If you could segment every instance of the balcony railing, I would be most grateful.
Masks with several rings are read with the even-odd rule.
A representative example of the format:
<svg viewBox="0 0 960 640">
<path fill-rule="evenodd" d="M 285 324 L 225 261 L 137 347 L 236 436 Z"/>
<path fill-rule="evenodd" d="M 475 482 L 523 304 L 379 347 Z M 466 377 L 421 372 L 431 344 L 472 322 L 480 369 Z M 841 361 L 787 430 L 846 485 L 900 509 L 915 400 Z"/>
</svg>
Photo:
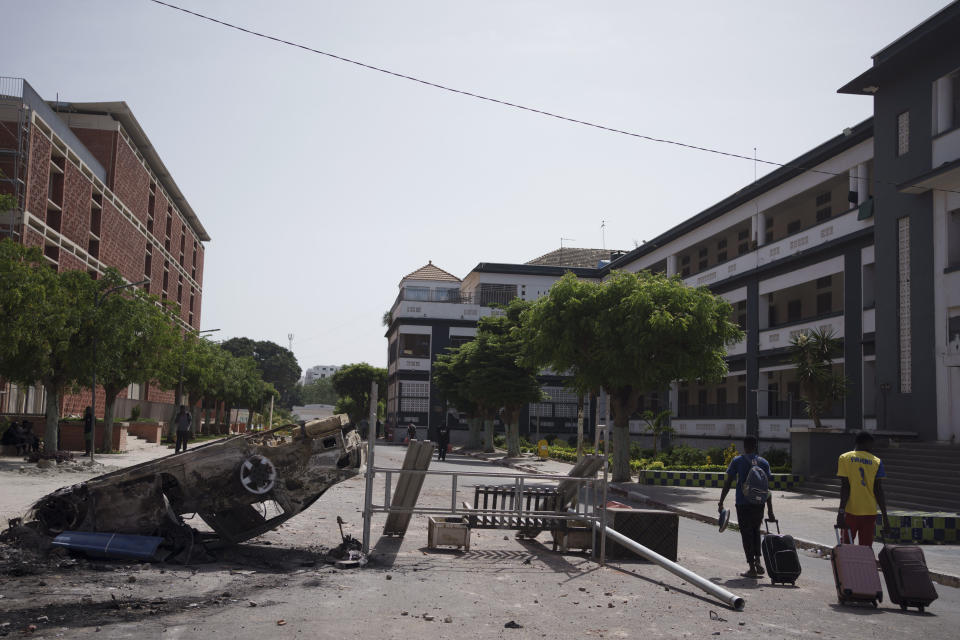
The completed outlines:
<svg viewBox="0 0 960 640">
<path fill-rule="evenodd" d="M 721 404 L 700 404 L 680 405 L 677 409 L 677 419 L 684 419 L 717 418 L 728 419 L 744 419 L 746 416 L 746 405 L 735 403 L 723 403 Z"/>
<path fill-rule="evenodd" d="M 442 293 L 436 290 L 432 290 L 428 292 L 410 292 L 405 289 L 401 289 L 394 303 L 394 308 L 400 301 L 415 302 L 428 302 L 462 304 L 473 304 L 473 294 L 462 292 L 457 289 L 442 290 Z"/>
</svg>

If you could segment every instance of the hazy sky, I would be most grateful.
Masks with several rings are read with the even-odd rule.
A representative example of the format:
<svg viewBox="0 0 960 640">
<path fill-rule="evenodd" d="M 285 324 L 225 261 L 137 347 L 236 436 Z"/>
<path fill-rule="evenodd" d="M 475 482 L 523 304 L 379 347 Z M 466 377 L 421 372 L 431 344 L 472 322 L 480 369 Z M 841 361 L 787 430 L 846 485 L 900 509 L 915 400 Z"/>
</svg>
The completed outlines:
<svg viewBox="0 0 960 640">
<path fill-rule="evenodd" d="M 381 317 L 396 297 L 399 278 L 430 260 L 461 278 L 479 262 L 524 262 L 559 247 L 562 236 L 567 246 L 601 247 L 601 220 L 607 220 L 606 246 L 626 249 L 653 237 L 753 181 L 754 164 L 608 133 L 455 95 L 230 30 L 144 0 L 1 0 L 5 29 L 0 44 L 0 75 L 24 77 L 47 99 L 127 102 L 211 236 L 205 258 L 202 328 L 219 328 L 218 339 L 243 336 L 286 344 L 289 332 L 301 367 L 366 361 L 383 366 L 387 357 Z M 869 67 L 873 54 L 947 4 L 945 0 L 754 2 L 528 1 L 447 1 L 170 0 L 175 4 L 326 51 L 443 84 L 635 132 L 738 153 L 786 162 L 872 114 L 870 98 L 836 94 L 836 89 Z"/>
</svg>

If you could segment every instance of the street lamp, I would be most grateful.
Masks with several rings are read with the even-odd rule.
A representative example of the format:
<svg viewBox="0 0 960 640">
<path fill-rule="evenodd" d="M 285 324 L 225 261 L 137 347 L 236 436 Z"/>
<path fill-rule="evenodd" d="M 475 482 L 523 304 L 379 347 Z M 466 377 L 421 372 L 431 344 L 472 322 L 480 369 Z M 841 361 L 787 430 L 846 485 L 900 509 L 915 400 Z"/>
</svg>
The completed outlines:
<svg viewBox="0 0 960 640">
<path fill-rule="evenodd" d="M 97 358 L 96 354 L 97 338 L 96 332 L 94 332 L 92 342 L 92 358 L 93 366 L 91 396 L 91 421 L 90 462 L 93 463 L 94 459 L 96 423 L 96 368 Z M 143 280 L 135 283 L 128 283 L 111 288 L 101 293 L 96 291 L 94 299 L 94 316 L 100 305 L 110 294 L 126 288 L 139 286 L 150 283 L 149 277 Z"/>
</svg>

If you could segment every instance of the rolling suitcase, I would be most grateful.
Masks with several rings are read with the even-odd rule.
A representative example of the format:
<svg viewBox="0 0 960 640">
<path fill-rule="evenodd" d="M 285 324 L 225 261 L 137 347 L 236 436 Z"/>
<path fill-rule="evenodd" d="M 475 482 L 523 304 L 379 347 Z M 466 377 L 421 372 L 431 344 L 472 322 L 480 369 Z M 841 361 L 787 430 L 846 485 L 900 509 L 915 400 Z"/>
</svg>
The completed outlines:
<svg viewBox="0 0 960 640">
<path fill-rule="evenodd" d="M 919 546 L 885 545 L 879 553 L 879 560 L 884 576 L 890 601 L 905 610 L 909 607 L 917 607 L 922 613 L 925 607 L 937 599 L 938 595 L 928 572 L 923 551 Z"/>
<path fill-rule="evenodd" d="M 795 542 L 790 535 L 780 535 L 779 520 L 765 520 L 766 533 L 763 538 L 761 544 L 763 558 L 767 573 L 773 584 L 782 583 L 794 584 L 801 573 L 801 568 Z M 777 524 L 777 534 L 770 534 L 769 527 L 770 521 Z"/>
<path fill-rule="evenodd" d="M 839 602 L 843 605 L 857 602 L 872 603 L 875 608 L 882 599 L 882 590 L 876 561 L 872 547 L 842 543 L 840 527 L 835 527 L 838 544 L 833 550 L 831 560 Z"/>
</svg>

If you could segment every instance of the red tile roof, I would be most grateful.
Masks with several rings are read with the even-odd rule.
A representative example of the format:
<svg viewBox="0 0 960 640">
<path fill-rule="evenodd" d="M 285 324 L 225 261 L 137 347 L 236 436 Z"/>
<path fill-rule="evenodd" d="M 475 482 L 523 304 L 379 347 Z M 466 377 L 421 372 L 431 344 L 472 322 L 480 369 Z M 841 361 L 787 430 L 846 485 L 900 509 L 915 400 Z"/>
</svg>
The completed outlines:
<svg viewBox="0 0 960 640">
<path fill-rule="evenodd" d="M 428 264 L 406 275 L 403 279 L 426 280 L 454 282 L 460 283 L 461 279 L 432 264 L 429 260 Z"/>
</svg>

